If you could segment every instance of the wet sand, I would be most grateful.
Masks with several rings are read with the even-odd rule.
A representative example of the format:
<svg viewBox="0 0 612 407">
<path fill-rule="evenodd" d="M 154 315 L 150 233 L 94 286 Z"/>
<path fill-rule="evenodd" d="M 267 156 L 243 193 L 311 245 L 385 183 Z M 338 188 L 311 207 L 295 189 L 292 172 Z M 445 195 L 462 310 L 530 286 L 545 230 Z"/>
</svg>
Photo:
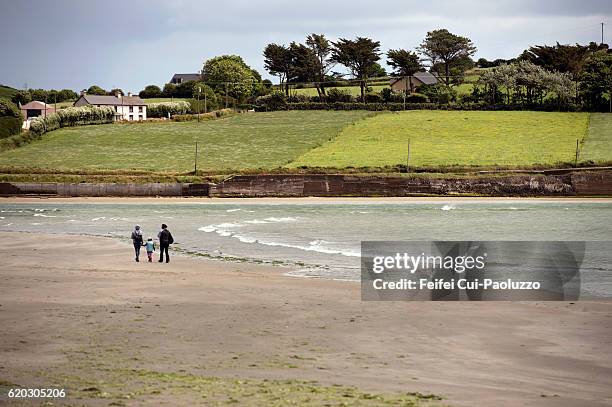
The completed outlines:
<svg viewBox="0 0 612 407">
<path fill-rule="evenodd" d="M 287 277 L 284 268 L 174 256 L 169 264 L 133 262 L 131 246 L 108 238 L 2 232 L 0 254 L 3 260 L 0 270 L 0 389 L 12 384 L 42 387 L 64 383 L 70 388 L 104 378 L 95 385 L 103 390 L 118 372 L 143 371 L 219 378 L 315 380 L 322 385 L 350 385 L 369 392 L 416 392 L 441 395 L 446 406 L 612 406 L 612 302 L 446 303 L 420 302 L 383 303 L 361 301 L 358 283 Z M 173 404 L 167 393 L 152 391 L 146 394 L 135 392 L 126 405 L 155 405 L 164 401 Z M 85 396 L 77 404 L 108 405 L 112 400 Z M 184 397 L 183 404 L 198 404 L 203 401 Z M 112 199 L 113 203 L 131 200 Z M 95 199 L 69 200 L 91 202 Z"/>
</svg>

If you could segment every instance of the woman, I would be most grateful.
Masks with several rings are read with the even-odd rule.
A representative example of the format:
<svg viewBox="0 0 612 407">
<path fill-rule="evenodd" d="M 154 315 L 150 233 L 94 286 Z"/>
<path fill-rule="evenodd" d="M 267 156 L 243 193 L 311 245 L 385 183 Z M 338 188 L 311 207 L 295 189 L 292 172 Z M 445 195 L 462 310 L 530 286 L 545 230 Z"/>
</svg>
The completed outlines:
<svg viewBox="0 0 612 407">
<path fill-rule="evenodd" d="M 131 239 L 133 240 L 133 243 L 135 251 L 135 256 L 136 254 L 135 261 L 139 263 L 139 259 L 140 249 L 143 244 L 143 237 L 140 225 L 136 225 L 131 235 Z"/>
</svg>

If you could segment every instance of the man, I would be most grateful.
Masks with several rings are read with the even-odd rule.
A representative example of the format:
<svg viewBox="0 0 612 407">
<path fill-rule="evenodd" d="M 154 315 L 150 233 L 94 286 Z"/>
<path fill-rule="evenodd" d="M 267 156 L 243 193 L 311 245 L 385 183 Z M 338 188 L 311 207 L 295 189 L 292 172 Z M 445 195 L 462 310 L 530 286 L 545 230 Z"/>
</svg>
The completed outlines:
<svg viewBox="0 0 612 407">
<path fill-rule="evenodd" d="M 159 262 L 163 262 L 164 250 L 166 254 L 166 263 L 170 262 L 169 253 L 169 245 L 175 242 L 172 235 L 168 229 L 166 224 L 162 224 L 160 232 L 158 233 L 158 237 L 160 244 L 160 255 Z"/>
</svg>

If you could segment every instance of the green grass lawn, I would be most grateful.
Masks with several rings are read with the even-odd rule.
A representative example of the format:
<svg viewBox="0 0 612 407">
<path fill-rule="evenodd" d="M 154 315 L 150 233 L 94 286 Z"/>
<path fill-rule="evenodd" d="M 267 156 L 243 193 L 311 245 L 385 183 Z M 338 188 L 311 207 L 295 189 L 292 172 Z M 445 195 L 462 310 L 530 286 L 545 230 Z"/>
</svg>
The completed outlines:
<svg viewBox="0 0 612 407">
<path fill-rule="evenodd" d="M 0 166 L 66 169 L 111 169 L 139 169 L 161 171 L 189 171 L 193 169 L 195 140 L 199 141 L 198 169 L 207 170 L 273 168 L 283 166 L 313 148 L 333 138 L 347 125 L 374 113 L 358 111 L 345 112 L 325 111 L 292 111 L 288 112 L 250 113 L 207 122 L 158 122 L 67 127 L 45 134 L 42 139 L 16 149 L 0 153 Z"/>
<path fill-rule="evenodd" d="M 372 167 L 405 164 L 407 157 L 407 141 L 411 139 L 411 166 L 485 165 L 502 165 L 507 166 L 541 164 L 553 164 L 559 162 L 572 162 L 575 154 L 576 139 L 583 139 L 587 131 L 588 113 L 505 112 L 467 111 L 411 111 L 398 113 L 384 113 L 345 128 L 337 138 L 303 155 L 290 164 L 291 167 L 308 166 L 331 167 Z"/>
<path fill-rule="evenodd" d="M 581 149 L 580 156 L 580 161 L 607 162 L 612 161 L 612 114 L 608 113 L 592 113 L 590 119 L 588 134 Z"/>
</svg>

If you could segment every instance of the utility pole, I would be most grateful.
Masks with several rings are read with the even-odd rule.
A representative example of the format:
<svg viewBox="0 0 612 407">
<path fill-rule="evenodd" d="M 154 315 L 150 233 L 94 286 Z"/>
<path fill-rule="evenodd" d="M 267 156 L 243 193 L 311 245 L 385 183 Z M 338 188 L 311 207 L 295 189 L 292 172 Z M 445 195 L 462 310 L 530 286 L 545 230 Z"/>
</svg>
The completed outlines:
<svg viewBox="0 0 612 407">
<path fill-rule="evenodd" d="M 207 95 L 205 91 L 204 96 L 204 108 L 206 114 L 207 112 Z"/>
<path fill-rule="evenodd" d="M 579 155 L 579 139 L 577 139 L 576 142 L 575 163 L 575 167 L 577 167 L 578 163 Z"/>
<path fill-rule="evenodd" d="M 225 107 L 227 110 L 228 106 L 228 95 L 227 82 L 225 82 Z"/>
<path fill-rule="evenodd" d="M 604 42 L 604 22 L 601 22 L 601 44 L 605 43 Z"/>
</svg>

